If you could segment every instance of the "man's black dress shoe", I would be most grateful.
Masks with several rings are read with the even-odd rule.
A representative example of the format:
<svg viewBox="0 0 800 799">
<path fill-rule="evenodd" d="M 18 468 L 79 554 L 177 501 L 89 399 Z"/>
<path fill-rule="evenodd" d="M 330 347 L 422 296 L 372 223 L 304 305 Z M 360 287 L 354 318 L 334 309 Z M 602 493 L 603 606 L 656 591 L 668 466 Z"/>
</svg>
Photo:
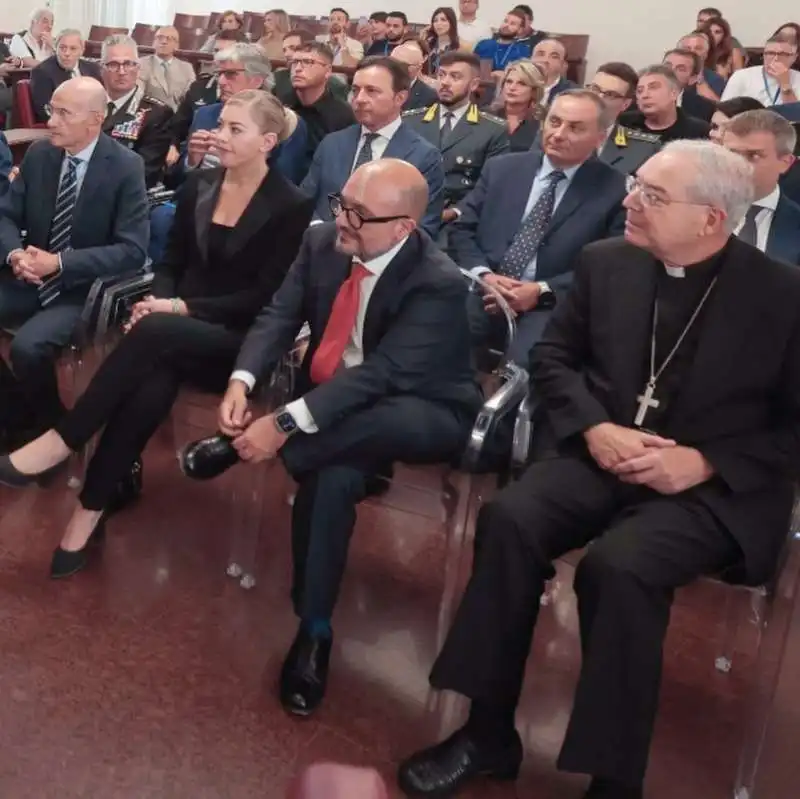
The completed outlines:
<svg viewBox="0 0 800 799">
<path fill-rule="evenodd" d="M 280 699 L 285 710 L 294 715 L 310 716 L 320 704 L 325 694 L 332 641 L 332 636 L 313 636 L 301 626 L 284 662 L 280 678 Z"/>
<path fill-rule="evenodd" d="M 515 780 L 518 776 L 523 756 L 522 745 L 517 733 L 507 744 L 494 747 L 490 750 L 474 741 L 466 729 L 462 728 L 443 742 L 414 754 L 399 765 L 398 782 L 401 789 L 409 796 L 449 797 L 474 777 L 481 776 L 499 780 Z"/>
<path fill-rule="evenodd" d="M 83 548 L 75 551 L 65 550 L 59 546 L 54 552 L 51 563 L 50 575 L 52 579 L 61 579 L 71 576 L 84 569 L 88 564 L 90 552 L 102 544 L 105 539 L 105 532 L 106 514 L 103 513 Z"/>
<path fill-rule="evenodd" d="M 128 473 L 120 480 L 115 489 L 115 491 L 107 506 L 106 511 L 107 516 L 121 511 L 135 502 L 140 498 L 142 492 L 143 482 L 143 464 L 140 458 L 137 458 L 132 465 Z"/>
<path fill-rule="evenodd" d="M 218 434 L 187 445 L 182 452 L 179 460 L 181 469 L 186 476 L 198 480 L 207 480 L 216 477 L 240 461 L 237 451 L 233 447 L 231 438 L 222 434 Z"/>
<path fill-rule="evenodd" d="M 0 458 L 0 484 L 11 487 L 20 488 L 36 482 L 40 475 L 36 474 L 25 474 L 16 469 L 12 463 L 9 455 L 2 455 Z"/>
<path fill-rule="evenodd" d="M 591 783 L 587 792 L 584 796 L 584 799 L 643 799 L 643 789 L 640 787 L 633 787 L 611 780 L 600 778 L 594 778 Z"/>
</svg>

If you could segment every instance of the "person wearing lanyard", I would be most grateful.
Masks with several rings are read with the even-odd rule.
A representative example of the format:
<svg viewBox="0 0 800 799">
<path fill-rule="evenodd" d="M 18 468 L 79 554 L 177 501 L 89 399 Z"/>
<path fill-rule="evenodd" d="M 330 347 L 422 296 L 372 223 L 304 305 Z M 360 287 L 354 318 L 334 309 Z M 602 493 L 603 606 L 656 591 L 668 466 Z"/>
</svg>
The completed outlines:
<svg viewBox="0 0 800 799">
<path fill-rule="evenodd" d="M 483 40 L 476 45 L 474 51 L 482 61 L 488 63 L 493 78 L 497 79 L 502 78 L 506 66 L 514 61 L 531 57 L 530 48 L 518 39 L 525 25 L 524 12 L 513 10 L 507 14 L 495 38 Z"/>
<path fill-rule="evenodd" d="M 797 46 L 783 37 L 771 37 L 766 44 L 763 55 L 763 65 L 739 70 L 732 75 L 721 97 L 722 102 L 737 97 L 748 96 L 758 100 L 768 107 L 796 102 L 800 99 L 800 72 L 791 68 L 797 56 Z"/>
</svg>

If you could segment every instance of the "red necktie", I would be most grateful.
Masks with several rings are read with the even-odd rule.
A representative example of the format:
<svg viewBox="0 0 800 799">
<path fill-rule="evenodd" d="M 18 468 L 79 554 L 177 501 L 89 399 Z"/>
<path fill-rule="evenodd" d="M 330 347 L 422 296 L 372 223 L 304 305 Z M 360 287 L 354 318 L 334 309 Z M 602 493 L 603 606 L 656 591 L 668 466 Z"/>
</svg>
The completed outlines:
<svg viewBox="0 0 800 799">
<path fill-rule="evenodd" d="M 357 319 L 360 299 L 360 284 L 363 279 L 372 274 L 361 262 L 354 261 L 348 278 L 341 286 L 333 303 L 332 310 L 319 346 L 312 359 L 310 373 L 313 382 L 319 384 L 331 379 L 341 363 L 345 349 L 349 341 Z"/>
</svg>

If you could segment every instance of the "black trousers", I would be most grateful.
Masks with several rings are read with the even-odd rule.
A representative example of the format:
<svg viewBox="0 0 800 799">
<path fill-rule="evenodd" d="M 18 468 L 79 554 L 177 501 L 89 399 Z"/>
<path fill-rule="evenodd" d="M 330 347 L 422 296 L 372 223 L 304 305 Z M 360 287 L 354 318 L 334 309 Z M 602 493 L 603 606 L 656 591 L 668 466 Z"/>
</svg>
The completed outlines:
<svg viewBox="0 0 800 799">
<path fill-rule="evenodd" d="M 55 429 L 74 452 L 83 447 L 98 430 L 105 428 L 88 468 L 80 500 L 84 508 L 101 511 L 110 501 L 117 484 L 144 448 L 148 440 L 168 414 L 184 381 L 203 389 L 216 392 L 224 392 L 244 334 L 192 318 L 169 314 L 151 314 L 140 321 L 103 363 L 85 392 Z"/>
<path fill-rule="evenodd" d="M 674 589 L 706 573 L 717 573 L 742 559 L 738 544 L 690 492 L 665 497 L 646 488 L 626 486 L 587 459 L 562 457 L 533 463 L 522 476 L 481 509 L 477 523 L 474 568 L 451 629 L 430 677 L 435 688 L 452 690 L 504 712 L 517 707 L 544 583 L 554 575 L 552 560 L 593 540 L 575 572 L 574 587 L 577 594 L 583 661 L 572 714 L 558 763 L 559 768 L 639 785 L 644 778 L 659 696 L 663 640 L 667 629 Z"/>
<path fill-rule="evenodd" d="M 468 414 L 414 396 L 399 396 L 381 400 L 371 407 L 354 413 L 327 430 L 311 435 L 297 434 L 280 450 L 284 463 L 299 485 L 293 508 L 292 537 L 294 574 L 292 596 L 296 614 L 302 619 L 330 619 L 336 603 L 346 564 L 349 543 L 356 517 L 356 505 L 366 497 L 368 480 L 382 468 L 396 461 L 408 463 L 428 463 L 447 462 L 462 450 L 473 420 Z"/>
</svg>

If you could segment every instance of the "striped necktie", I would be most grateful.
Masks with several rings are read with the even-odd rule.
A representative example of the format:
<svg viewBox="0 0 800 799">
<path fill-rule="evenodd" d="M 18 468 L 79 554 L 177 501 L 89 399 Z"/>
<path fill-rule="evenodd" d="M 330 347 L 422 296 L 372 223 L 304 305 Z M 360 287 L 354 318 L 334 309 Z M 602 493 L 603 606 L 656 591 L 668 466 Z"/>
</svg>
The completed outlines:
<svg viewBox="0 0 800 799">
<path fill-rule="evenodd" d="M 372 161 L 374 156 L 373 155 L 372 144 L 377 139 L 379 134 L 370 132 L 365 134 L 363 143 L 358 153 L 352 172 L 354 172 L 363 165 Z"/>
<path fill-rule="evenodd" d="M 59 187 L 49 238 L 49 251 L 55 254 L 60 253 L 70 248 L 73 218 L 77 197 L 77 169 L 80 159 L 74 156 L 67 156 L 66 169 Z M 43 282 L 38 288 L 39 300 L 42 307 L 46 307 L 60 296 L 61 290 L 61 281 L 59 273 Z"/>
</svg>

